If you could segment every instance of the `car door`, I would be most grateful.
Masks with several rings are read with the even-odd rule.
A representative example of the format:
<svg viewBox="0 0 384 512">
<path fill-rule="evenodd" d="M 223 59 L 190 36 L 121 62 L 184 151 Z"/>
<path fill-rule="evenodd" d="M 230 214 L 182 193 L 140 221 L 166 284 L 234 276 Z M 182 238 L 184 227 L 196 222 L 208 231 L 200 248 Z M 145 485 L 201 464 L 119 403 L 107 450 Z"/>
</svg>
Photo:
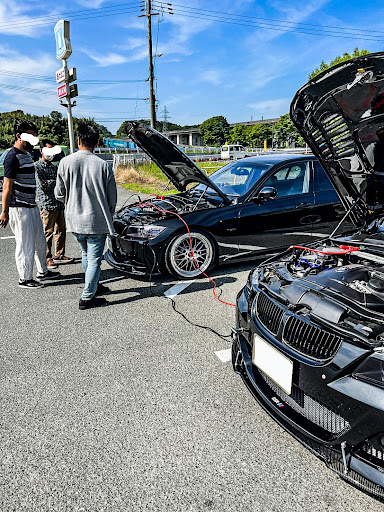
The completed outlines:
<svg viewBox="0 0 384 512">
<path fill-rule="evenodd" d="M 267 253 L 282 249 L 292 244 L 301 244 L 307 242 L 311 239 L 311 229 L 313 222 L 314 197 L 313 186 L 313 167 L 310 160 L 298 160 L 283 164 L 271 171 L 268 176 L 256 189 L 254 194 L 243 204 L 239 214 L 239 256 L 244 257 Z M 275 188 L 278 197 L 261 202 L 257 199 L 260 189 L 267 186 Z"/>
</svg>

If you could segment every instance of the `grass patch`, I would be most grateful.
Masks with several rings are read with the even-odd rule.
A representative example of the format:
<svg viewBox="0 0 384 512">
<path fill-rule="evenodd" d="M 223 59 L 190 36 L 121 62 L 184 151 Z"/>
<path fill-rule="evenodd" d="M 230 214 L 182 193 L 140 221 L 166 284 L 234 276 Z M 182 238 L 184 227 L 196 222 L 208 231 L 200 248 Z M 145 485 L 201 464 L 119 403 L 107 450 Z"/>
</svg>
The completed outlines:
<svg viewBox="0 0 384 512">
<path fill-rule="evenodd" d="M 178 191 L 170 184 L 170 189 L 164 192 L 164 188 L 166 187 L 169 181 L 162 171 L 161 171 L 155 163 L 144 163 L 146 164 L 124 165 L 119 165 L 115 174 L 116 181 L 121 184 L 124 188 L 135 191 L 147 194 L 168 195 Z M 215 172 L 218 168 L 222 166 L 221 162 L 210 161 L 208 162 L 196 162 L 196 165 L 201 168 L 208 176 Z"/>
</svg>

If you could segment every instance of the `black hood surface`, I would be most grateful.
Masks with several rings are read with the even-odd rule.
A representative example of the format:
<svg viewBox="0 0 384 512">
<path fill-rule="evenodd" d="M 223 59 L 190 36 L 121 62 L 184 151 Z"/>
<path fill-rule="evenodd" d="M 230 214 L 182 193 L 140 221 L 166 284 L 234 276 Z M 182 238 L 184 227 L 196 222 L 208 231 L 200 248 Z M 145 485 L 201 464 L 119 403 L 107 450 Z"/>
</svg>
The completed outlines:
<svg viewBox="0 0 384 512">
<path fill-rule="evenodd" d="M 323 166 L 334 185 L 344 205 L 348 210 L 357 200 L 354 210 L 354 220 L 358 225 L 373 209 L 382 210 L 384 202 L 384 51 L 353 59 L 330 68 L 310 81 L 297 92 L 292 102 L 290 111 L 291 119 Z"/>
<path fill-rule="evenodd" d="M 200 183 L 209 187 L 215 191 L 222 198 L 227 205 L 231 202 L 227 197 L 206 175 L 197 165 L 174 144 L 168 139 L 160 133 L 150 127 L 138 122 L 126 122 L 126 135 L 133 140 L 158 166 L 177 189 L 182 192 L 186 190 L 187 185 L 194 183 Z"/>
</svg>

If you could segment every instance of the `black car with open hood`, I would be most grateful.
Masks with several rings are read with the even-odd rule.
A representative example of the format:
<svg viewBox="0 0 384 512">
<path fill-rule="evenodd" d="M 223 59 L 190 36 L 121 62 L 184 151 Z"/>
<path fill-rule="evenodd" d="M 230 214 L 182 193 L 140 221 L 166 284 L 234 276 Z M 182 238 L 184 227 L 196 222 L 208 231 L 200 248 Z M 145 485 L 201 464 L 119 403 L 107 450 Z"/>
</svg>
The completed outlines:
<svg viewBox="0 0 384 512">
<path fill-rule="evenodd" d="M 192 278 L 216 264 L 263 256 L 282 250 L 298 239 L 302 243 L 306 243 L 320 236 L 325 236 L 344 214 L 344 210 L 330 181 L 319 163 L 313 155 L 280 154 L 250 157 L 230 163 L 222 168 L 218 162 L 218 170 L 209 177 L 184 153 L 164 136 L 151 128 L 136 122 L 127 123 L 127 134 L 159 167 L 180 193 L 150 198 L 122 207 L 114 217 L 115 236 L 109 239 L 106 260 L 115 268 L 127 273 L 142 274 L 158 273 L 165 270 L 178 278 Z"/>
<path fill-rule="evenodd" d="M 312 149 L 334 185 L 347 210 L 346 217 L 356 226 L 353 231 L 344 232 L 342 223 L 334 233 L 323 241 L 306 245 L 297 242 L 282 254 L 263 263 L 250 273 L 247 283 L 237 298 L 237 323 L 232 352 L 234 367 L 263 408 L 280 424 L 346 480 L 380 498 L 384 498 L 384 217 L 383 213 L 384 183 L 384 53 L 369 55 L 340 64 L 320 74 L 297 92 L 291 106 L 291 118 Z"/>
</svg>

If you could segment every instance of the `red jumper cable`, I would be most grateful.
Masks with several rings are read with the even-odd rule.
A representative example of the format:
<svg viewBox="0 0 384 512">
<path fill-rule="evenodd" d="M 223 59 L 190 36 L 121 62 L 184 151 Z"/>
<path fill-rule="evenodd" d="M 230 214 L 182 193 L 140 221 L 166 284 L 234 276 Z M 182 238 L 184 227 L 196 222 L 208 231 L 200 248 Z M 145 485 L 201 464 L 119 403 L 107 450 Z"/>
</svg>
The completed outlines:
<svg viewBox="0 0 384 512">
<path fill-rule="evenodd" d="M 154 208 L 162 213 L 168 213 L 174 215 L 180 219 L 185 226 L 188 232 L 189 240 L 193 261 L 196 267 L 200 272 L 203 275 L 210 281 L 214 284 L 213 293 L 216 299 L 220 302 L 227 305 L 231 306 L 236 307 L 236 305 L 222 300 L 217 296 L 215 292 L 217 285 L 215 281 L 211 278 L 203 271 L 200 268 L 195 258 L 193 250 L 191 235 L 190 230 L 187 224 L 183 218 L 179 215 L 177 213 L 162 209 L 155 205 L 151 203 L 140 203 L 140 207 L 148 206 Z"/>
</svg>

